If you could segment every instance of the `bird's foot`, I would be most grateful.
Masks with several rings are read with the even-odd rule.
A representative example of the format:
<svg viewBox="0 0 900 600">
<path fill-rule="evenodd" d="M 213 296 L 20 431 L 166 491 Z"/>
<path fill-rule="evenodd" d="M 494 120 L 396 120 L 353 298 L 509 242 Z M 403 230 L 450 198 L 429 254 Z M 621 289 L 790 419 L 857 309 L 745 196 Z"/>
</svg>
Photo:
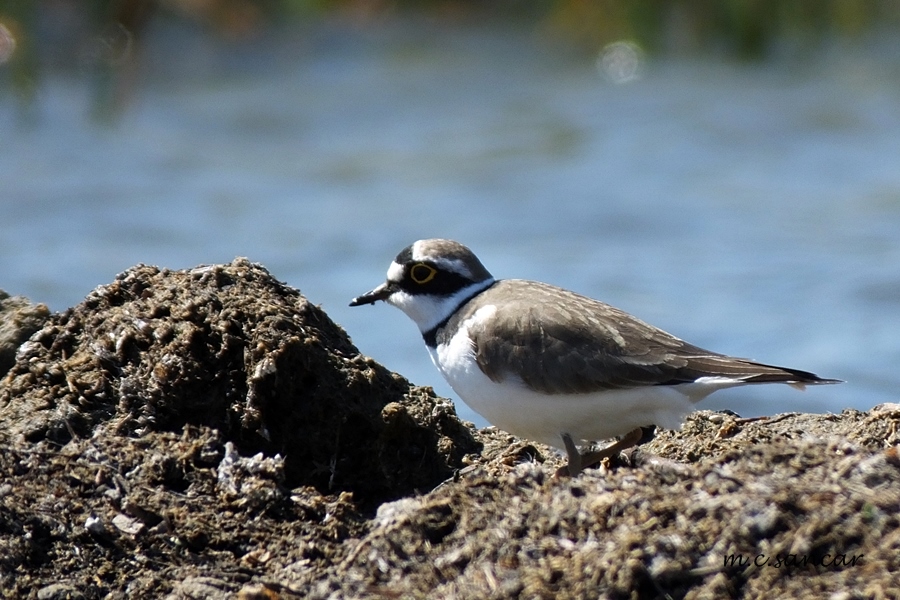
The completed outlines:
<svg viewBox="0 0 900 600">
<path fill-rule="evenodd" d="M 568 458 L 568 464 L 558 469 L 555 475 L 556 478 L 572 477 L 576 476 L 585 468 L 595 465 L 603 460 L 637 444 L 643 437 L 643 430 L 639 427 L 631 431 L 620 439 L 603 449 L 582 454 L 578 450 L 569 433 L 563 433 L 562 437 Z"/>
</svg>

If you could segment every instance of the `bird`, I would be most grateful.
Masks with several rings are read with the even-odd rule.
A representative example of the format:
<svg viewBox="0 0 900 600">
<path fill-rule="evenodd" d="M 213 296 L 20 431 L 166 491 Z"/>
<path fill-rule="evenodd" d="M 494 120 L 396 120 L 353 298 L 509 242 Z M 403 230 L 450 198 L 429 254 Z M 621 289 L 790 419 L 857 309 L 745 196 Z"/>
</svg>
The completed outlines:
<svg viewBox="0 0 900 600">
<path fill-rule="evenodd" d="M 518 279 L 495 279 L 471 250 L 459 242 L 446 239 L 421 239 L 403 249 L 390 264 L 385 282 L 350 301 L 352 307 L 383 301 L 400 309 L 417 325 L 433 362 L 459 398 L 491 424 L 518 437 L 546 444 L 565 452 L 568 462 L 557 474 L 572 476 L 640 442 L 644 426 L 678 429 L 695 404 L 718 390 L 751 384 L 782 383 L 801 389 L 806 385 L 842 383 L 806 371 L 771 365 L 710 351 L 684 341 L 604 302 L 547 283 Z M 599 450 L 580 451 L 598 441 L 615 439 L 612 444 Z"/>
</svg>

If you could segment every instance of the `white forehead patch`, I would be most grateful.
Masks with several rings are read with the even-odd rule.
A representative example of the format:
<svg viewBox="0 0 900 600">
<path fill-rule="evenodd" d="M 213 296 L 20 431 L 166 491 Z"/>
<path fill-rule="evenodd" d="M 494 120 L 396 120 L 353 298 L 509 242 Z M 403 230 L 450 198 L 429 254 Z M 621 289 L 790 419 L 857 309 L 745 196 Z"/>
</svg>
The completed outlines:
<svg viewBox="0 0 900 600">
<path fill-rule="evenodd" d="M 473 279 L 474 275 L 471 269 L 464 259 L 445 255 L 436 255 L 428 252 L 428 244 L 433 240 L 419 240 L 413 244 L 412 251 L 412 261 L 428 261 L 436 265 L 445 271 L 456 273 L 468 279 Z"/>
<path fill-rule="evenodd" d="M 393 260 L 387 272 L 387 281 L 398 282 L 402 281 L 404 272 L 404 267 Z"/>
<path fill-rule="evenodd" d="M 426 256 L 425 250 L 428 240 L 418 240 L 413 244 L 412 251 L 412 257 L 414 261 L 421 261 L 431 257 Z"/>
</svg>

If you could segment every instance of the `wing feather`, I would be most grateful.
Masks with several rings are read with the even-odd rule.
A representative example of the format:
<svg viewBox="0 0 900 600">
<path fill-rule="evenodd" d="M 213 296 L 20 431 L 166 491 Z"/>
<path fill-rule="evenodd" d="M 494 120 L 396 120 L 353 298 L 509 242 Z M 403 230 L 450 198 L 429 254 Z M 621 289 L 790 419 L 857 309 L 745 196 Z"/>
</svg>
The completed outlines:
<svg viewBox="0 0 900 600">
<path fill-rule="evenodd" d="M 807 372 L 773 366 L 711 352 L 685 342 L 622 311 L 602 302 L 542 283 L 518 280 L 502 280 L 479 296 L 479 305 L 494 304 L 497 309 L 490 320 L 471 323 L 469 333 L 473 339 L 477 362 L 482 371 L 494 381 L 502 381 L 510 376 L 520 377 L 529 388 L 549 394 L 594 392 L 602 390 L 688 383 L 703 377 L 726 377 L 749 383 L 781 382 L 798 384 L 834 382 Z M 464 306 L 457 318 L 464 319 L 475 310 Z"/>
</svg>

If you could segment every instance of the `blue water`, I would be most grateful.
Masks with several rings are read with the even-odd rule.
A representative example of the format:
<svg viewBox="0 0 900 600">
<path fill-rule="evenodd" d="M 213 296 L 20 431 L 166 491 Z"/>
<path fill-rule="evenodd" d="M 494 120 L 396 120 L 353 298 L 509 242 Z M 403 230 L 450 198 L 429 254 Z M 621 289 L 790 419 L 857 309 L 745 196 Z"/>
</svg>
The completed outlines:
<svg viewBox="0 0 900 600">
<path fill-rule="evenodd" d="M 0 97 L 0 288 L 62 310 L 137 262 L 182 269 L 247 256 L 308 296 L 344 327 L 362 351 L 414 381 L 454 397 L 431 364 L 415 327 L 402 313 L 386 305 L 350 309 L 347 301 L 379 283 L 393 255 L 417 238 L 450 236 L 470 245 L 496 276 L 544 280 L 607 301 L 700 346 L 848 380 L 847 384 L 798 392 L 782 385 L 720 392 L 702 405 L 750 416 L 795 410 L 821 412 L 900 401 L 900 60 L 895 52 L 832 49 L 817 57 L 758 65 L 684 59 L 643 63 L 639 78 L 621 85 L 602 75 L 593 57 L 575 54 L 522 30 L 415 24 L 358 28 L 330 25 L 234 46 L 191 32 L 161 26 L 151 31 L 124 114 L 111 126 L 91 120 L 93 86 L 77 72 L 45 72 L 33 117 L 25 118 L 9 93 Z M 462 405 L 462 416 L 485 424 Z"/>
</svg>

